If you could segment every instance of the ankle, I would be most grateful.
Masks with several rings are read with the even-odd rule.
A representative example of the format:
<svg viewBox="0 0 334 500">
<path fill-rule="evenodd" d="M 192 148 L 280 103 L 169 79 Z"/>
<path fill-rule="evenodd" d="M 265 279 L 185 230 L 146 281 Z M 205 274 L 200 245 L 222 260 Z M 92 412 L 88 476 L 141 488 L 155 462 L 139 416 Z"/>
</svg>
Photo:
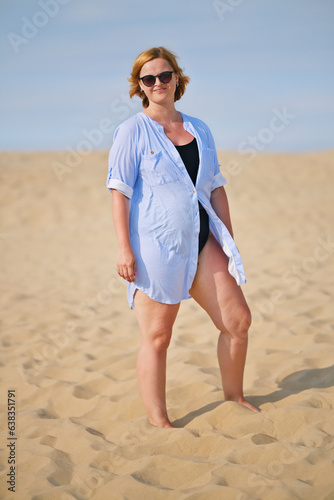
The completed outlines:
<svg viewBox="0 0 334 500">
<path fill-rule="evenodd" d="M 225 393 L 224 391 L 224 397 L 225 401 L 231 401 L 235 402 L 240 403 L 242 404 L 245 400 L 243 394 L 240 395 L 236 394 L 235 395 L 230 393 Z"/>
<path fill-rule="evenodd" d="M 163 419 L 165 420 L 159 419 L 161 420 L 153 419 L 149 418 L 149 421 L 152 426 L 159 428 L 173 428 L 173 427 L 170 422 L 169 419 Z"/>
<path fill-rule="evenodd" d="M 168 417 L 167 410 L 162 408 L 157 411 L 153 412 L 152 413 L 148 415 L 149 421 L 153 426 L 163 428 L 170 428 L 172 427 L 170 421 Z"/>
</svg>

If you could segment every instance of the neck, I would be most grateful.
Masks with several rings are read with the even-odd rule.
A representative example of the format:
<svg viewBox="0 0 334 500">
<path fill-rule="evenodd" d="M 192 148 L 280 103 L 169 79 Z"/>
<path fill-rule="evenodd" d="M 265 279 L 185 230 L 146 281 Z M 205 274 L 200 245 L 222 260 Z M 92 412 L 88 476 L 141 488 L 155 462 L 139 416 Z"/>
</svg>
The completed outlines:
<svg viewBox="0 0 334 500">
<path fill-rule="evenodd" d="M 175 109 L 174 102 L 169 105 L 164 104 L 164 105 L 159 104 L 155 103 L 150 103 L 149 107 L 143 112 L 148 115 L 148 116 L 159 123 L 168 124 L 179 120 L 179 116 L 180 116 L 179 112 Z"/>
</svg>

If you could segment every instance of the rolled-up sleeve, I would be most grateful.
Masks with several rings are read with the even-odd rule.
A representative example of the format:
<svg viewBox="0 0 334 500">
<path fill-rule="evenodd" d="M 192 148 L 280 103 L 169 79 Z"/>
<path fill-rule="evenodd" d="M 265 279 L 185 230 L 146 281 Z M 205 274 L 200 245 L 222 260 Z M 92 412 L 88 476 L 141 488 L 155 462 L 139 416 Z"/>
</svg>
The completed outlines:
<svg viewBox="0 0 334 500">
<path fill-rule="evenodd" d="M 227 184 L 227 181 L 223 176 L 220 171 L 214 176 L 213 180 L 211 190 L 212 191 L 217 188 Z"/>
<path fill-rule="evenodd" d="M 214 151 L 214 176 L 212 182 L 211 191 L 212 191 L 217 188 L 227 184 L 227 181 L 222 174 L 220 170 L 220 163 L 219 165 L 216 149 L 214 140 L 210 130 L 208 130 L 208 141 L 209 147 L 213 149 Z"/>
<path fill-rule="evenodd" d="M 113 143 L 109 153 L 108 170 L 107 187 L 110 191 L 114 189 L 120 192 L 130 199 L 133 194 L 133 189 L 137 179 L 139 165 L 136 144 L 135 133 L 128 129 L 127 125 L 121 124 L 115 131 Z"/>
</svg>

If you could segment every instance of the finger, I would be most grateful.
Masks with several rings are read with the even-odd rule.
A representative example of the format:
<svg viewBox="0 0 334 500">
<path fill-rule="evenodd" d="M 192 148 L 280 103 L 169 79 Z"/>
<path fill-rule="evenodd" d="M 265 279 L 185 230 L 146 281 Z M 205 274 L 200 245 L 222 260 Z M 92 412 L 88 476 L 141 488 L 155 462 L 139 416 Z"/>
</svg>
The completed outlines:
<svg viewBox="0 0 334 500">
<path fill-rule="evenodd" d="M 129 277 L 128 272 L 126 267 L 125 266 L 122 270 L 122 272 L 121 277 L 127 281 L 129 281 Z"/>
<path fill-rule="evenodd" d="M 130 267 L 129 265 L 127 272 L 128 270 L 128 277 L 130 282 L 136 281 L 135 280 L 134 271 L 132 266 Z"/>
<path fill-rule="evenodd" d="M 127 279 L 127 275 L 126 268 L 120 267 L 122 266 L 117 266 L 117 271 L 119 276 L 124 279 Z"/>
</svg>

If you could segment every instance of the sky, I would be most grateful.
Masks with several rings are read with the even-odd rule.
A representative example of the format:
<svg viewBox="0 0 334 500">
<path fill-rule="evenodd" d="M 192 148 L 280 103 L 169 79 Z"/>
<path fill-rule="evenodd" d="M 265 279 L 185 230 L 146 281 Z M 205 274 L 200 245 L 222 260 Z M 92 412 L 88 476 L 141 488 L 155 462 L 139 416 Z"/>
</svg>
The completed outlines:
<svg viewBox="0 0 334 500">
<path fill-rule="evenodd" d="M 145 49 L 155 46 L 164 46 L 176 53 L 180 65 L 191 80 L 182 99 L 176 103 L 176 108 L 186 114 L 200 118 L 210 126 L 218 149 L 245 151 L 249 150 L 283 152 L 315 151 L 334 148 L 334 0 L 148 0 L 142 1 L 82 0 L 0 0 L 0 43 L 1 65 L 0 100 L 0 150 L 77 150 L 81 148 L 110 149 L 115 128 L 128 117 L 142 110 L 140 98 L 128 99 L 128 79 L 135 57 Z"/>
</svg>

